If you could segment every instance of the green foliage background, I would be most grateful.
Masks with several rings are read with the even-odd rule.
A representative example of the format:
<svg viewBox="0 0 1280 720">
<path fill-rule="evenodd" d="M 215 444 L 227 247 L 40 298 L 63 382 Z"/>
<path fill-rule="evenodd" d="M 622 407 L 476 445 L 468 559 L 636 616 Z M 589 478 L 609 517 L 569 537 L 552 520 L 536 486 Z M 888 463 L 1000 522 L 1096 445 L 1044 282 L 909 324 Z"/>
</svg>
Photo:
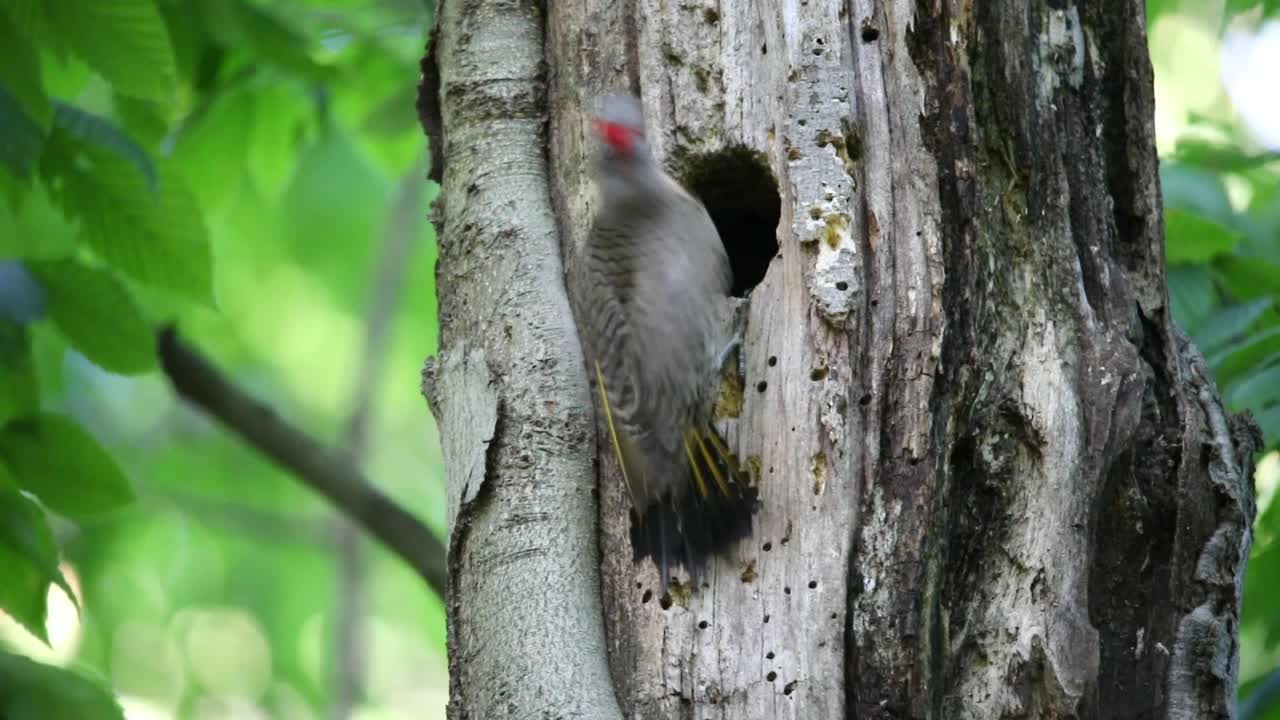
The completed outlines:
<svg viewBox="0 0 1280 720">
<path fill-rule="evenodd" d="M 325 503 L 175 397 L 156 367 L 153 331 L 167 322 L 298 427 L 335 444 L 356 402 L 356 379 L 378 258 L 389 235 L 409 232 L 415 239 L 374 403 L 366 469 L 382 488 L 437 530 L 443 527 L 442 469 L 431 419 L 416 389 L 421 361 L 435 350 L 434 237 L 425 217 L 430 194 L 413 102 L 431 2 L 416 0 L 7 0 L 0 7 L 0 609 L 0 717 L 20 718 L 319 718 L 331 708 L 339 592 L 334 515 Z M 1227 27 L 1253 27 L 1280 9 L 1275 0 L 1149 0 L 1149 30 L 1155 68 L 1172 308 L 1203 351 L 1231 408 L 1252 410 L 1273 450 L 1280 441 L 1280 161 L 1249 137 L 1223 88 L 1217 57 Z M 443 607 L 410 571 L 376 545 L 364 543 L 372 564 L 364 585 L 370 660 L 355 718 L 442 717 L 446 692 Z M 1260 511 L 1246 594 L 1241 675 L 1247 696 L 1280 664 L 1280 473 L 1280 459 L 1272 451 L 1259 471 Z"/>
<path fill-rule="evenodd" d="M 421 361 L 435 350 L 433 236 L 426 220 L 425 144 L 412 106 L 431 4 L 417 0 L 110 0 L 6 0 L 0 7 L 0 424 L 0 604 L 13 620 L 0 619 L 0 642 L 42 664 L 73 667 L 90 685 L 9 654 L 0 656 L 0 717 L 33 718 L 120 716 L 97 687 L 110 688 L 132 718 L 322 717 L 332 700 L 338 596 L 334 516 L 326 504 L 218 426 L 177 401 L 156 365 L 153 330 L 174 321 L 185 338 L 292 423 L 335 444 L 352 410 L 377 259 L 392 232 L 415 237 L 376 394 L 365 468 L 384 490 L 438 530 L 443 526 L 442 469 L 431 419 L 417 389 Z M 443 607 L 411 572 L 373 543 L 364 543 L 371 557 L 366 587 L 370 662 L 358 718 L 441 716 L 446 693 Z M 77 612 L 51 582 L 70 588 L 83 605 Z"/>
</svg>

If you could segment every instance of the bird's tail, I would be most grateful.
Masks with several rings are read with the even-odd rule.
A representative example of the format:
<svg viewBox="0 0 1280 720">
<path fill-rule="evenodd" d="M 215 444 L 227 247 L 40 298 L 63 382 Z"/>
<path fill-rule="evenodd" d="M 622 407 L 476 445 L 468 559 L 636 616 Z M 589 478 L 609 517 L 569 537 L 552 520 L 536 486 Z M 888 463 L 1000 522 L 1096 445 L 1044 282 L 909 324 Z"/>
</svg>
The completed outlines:
<svg viewBox="0 0 1280 720">
<path fill-rule="evenodd" d="M 696 585 L 711 555 L 719 553 L 752 532 L 753 516 L 758 507 L 758 491 L 714 427 L 708 424 L 687 431 L 684 442 L 687 482 L 677 483 L 675 492 L 642 509 L 633 509 L 631 521 L 631 539 L 636 561 L 650 556 L 659 570 L 663 593 L 667 590 L 672 565 L 684 565 Z"/>
</svg>

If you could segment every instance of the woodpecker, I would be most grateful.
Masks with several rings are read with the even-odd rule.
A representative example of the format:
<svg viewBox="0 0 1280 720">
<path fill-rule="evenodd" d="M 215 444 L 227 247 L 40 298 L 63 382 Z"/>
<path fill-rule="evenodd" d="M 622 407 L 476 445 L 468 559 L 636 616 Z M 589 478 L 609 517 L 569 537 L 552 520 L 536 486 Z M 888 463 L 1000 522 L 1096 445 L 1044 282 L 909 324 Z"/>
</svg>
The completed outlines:
<svg viewBox="0 0 1280 720">
<path fill-rule="evenodd" d="M 610 95 L 601 99 L 593 127 L 597 142 L 591 170 L 598 201 L 573 288 L 580 334 L 609 437 L 631 499 L 631 539 L 636 563 L 649 556 L 658 569 L 663 594 L 668 590 L 672 565 L 684 565 L 695 586 L 709 558 L 752 532 L 752 517 L 758 506 L 757 491 L 712 423 L 712 411 L 719 389 L 721 368 L 742 340 L 725 329 L 732 275 L 725 249 L 707 209 L 658 166 L 647 143 L 641 105 L 634 96 Z"/>
</svg>

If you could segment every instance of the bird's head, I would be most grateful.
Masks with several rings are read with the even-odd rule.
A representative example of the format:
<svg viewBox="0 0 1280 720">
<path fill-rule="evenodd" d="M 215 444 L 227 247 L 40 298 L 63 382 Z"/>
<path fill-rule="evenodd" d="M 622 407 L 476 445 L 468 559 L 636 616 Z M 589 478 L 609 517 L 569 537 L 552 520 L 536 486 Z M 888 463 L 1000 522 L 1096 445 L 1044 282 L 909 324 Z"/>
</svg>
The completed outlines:
<svg viewBox="0 0 1280 720">
<path fill-rule="evenodd" d="M 646 138 L 643 110 L 639 99 L 631 95 L 611 94 L 600 98 L 597 103 L 597 111 L 593 119 L 593 129 L 598 142 L 594 158 L 593 175 L 600 193 L 606 202 L 636 200 L 652 190 L 660 177 Z"/>
</svg>

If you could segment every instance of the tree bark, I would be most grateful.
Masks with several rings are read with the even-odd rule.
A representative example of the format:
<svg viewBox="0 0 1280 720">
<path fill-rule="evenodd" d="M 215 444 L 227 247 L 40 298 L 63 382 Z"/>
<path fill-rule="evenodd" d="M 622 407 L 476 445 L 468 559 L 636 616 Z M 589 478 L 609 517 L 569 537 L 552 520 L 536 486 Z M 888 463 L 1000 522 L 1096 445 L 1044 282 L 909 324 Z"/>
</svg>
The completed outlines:
<svg viewBox="0 0 1280 720">
<path fill-rule="evenodd" d="M 430 374 L 449 466 L 451 717 L 645 718 L 1234 718 L 1239 601 L 1253 515 L 1252 458 L 1260 440 L 1250 421 L 1226 414 L 1200 356 L 1169 318 L 1164 278 L 1163 231 L 1143 4 L 867 0 L 716 3 L 711 0 L 444 1 L 427 67 L 421 111 L 442 178 L 439 282 L 442 352 Z M 749 296 L 741 384 L 722 389 L 722 427 L 758 482 L 763 503 L 753 537 L 714 564 L 702 586 L 659 598 L 654 568 L 631 563 L 625 497 L 607 443 L 600 442 L 561 280 L 561 256 L 572 265 L 590 216 L 588 117 L 594 95 L 613 88 L 639 91 L 659 158 L 708 202 L 741 281 L 765 239 L 776 241 Z M 763 180 L 780 201 L 776 226 L 758 189 Z"/>
<path fill-rule="evenodd" d="M 553 717 L 610 720 L 621 718 L 608 676 L 599 588 L 592 412 L 579 346 L 563 285 L 556 224 L 549 200 L 545 121 L 548 109 L 542 58 L 543 14 L 537 3 L 504 1 L 450 2 L 439 5 L 419 104 L 441 190 L 434 209 L 439 247 L 437 274 L 440 352 L 423 371 L 423 388 L 438 421 L 448 473 L 448 543 L 447 636 L 450 668 L 449 718 Z"/>
</svg>

